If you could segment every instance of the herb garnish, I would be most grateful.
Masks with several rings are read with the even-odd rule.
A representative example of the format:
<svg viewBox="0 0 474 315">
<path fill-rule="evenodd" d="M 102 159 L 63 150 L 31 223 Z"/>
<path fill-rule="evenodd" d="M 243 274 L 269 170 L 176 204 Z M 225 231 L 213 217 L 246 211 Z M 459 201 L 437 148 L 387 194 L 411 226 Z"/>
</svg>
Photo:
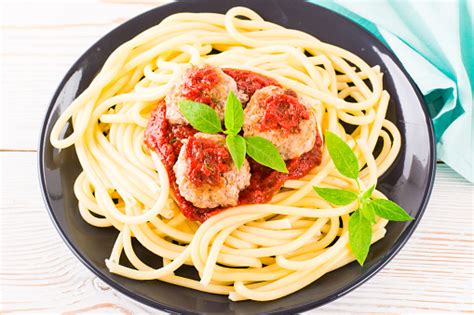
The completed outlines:
<svg viewBox="0 0 474 315">
<path fill-rule="evenodd" d="M 359 167 L 357 158 L 349 146 L 340 138 L 335 134 L 329 131 L 325 131 L 325 139 L 329 154 L 338 172 L 344 176 L 355 180 L 359 191 L 356 192 L 338 189 L 313 187 L 316 192 L 325 200 L 334 205 L 341 206 L 347 205 L 355 201 L 358 201 L 358 208 L 351 215 L 349 221 L 349 242 L 353 253 L 360 265 L 364 263 L 368 254 L 371 243 L 372 235 L 372 226 L 375 222 L 375 215 L 393 221 L 408 221 L 414 219 L 402 208 L 393 201 L 382 199 L 370 199 L 375 188 L 375 184 L 364 192 L 360 190 L 359 173 Z"/>
<path fill-rule="evenodd" d="M 179 103 L 180 105 L 180 111 L 183 115 L 194 128 L 201 132 L 215 134 L 221 132 L 226 135 L 226 144 L 233 160 L 239 170 L 243 163 L 247 154 L 258 163 L 266 166 L 280 172 L 288 173 L 285 162 L 274 145 L 270 141 L 258 136 L 244 137 L 239 135 L 244 121 L 244 114 L 242 105 L 234 93 L 231 90 L 226 101 L 224 122 L 225 130 L 223 129 L 218 115 L 213 108 L 205 104 L 182 99 Z"/>
</svg>

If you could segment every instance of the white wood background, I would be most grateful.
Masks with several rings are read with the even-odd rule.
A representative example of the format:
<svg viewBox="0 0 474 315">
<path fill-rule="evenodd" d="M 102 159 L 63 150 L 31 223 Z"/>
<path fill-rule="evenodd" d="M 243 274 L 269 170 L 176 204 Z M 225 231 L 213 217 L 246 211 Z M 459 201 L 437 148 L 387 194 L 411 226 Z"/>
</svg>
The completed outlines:
<svg viewBox="0 0 474 315">
<path fill-rule="evenodd" d="M 106 285 L 85 268 L 68 250 L 53 227 L 47 214 L 39 192 L 36 165 L 36 149 L 41 121 L 55 89 L 71 64 L 92 44 L 104 34 L 124 21 L 165 1 L 84 1 L 80 2 L 0 1 L 2 42 L 0 70 L 1 74 L 1 98 L 0 161 L 1 165 L 0 244 L 0 314 L 15 313 L 41 314 L 46 313 L 83 314 L 138 314 L 157 313 L 152 309 L 131 300 Z M 474 313 L 473 294 L 473 186 L 443 164 L 438 164 L 435 186 L 427 211 L 417 230 L 406 246 L 386 268 L 357 290 L 332 303 L 310 313 L 443 313 Z"/>
</svg>

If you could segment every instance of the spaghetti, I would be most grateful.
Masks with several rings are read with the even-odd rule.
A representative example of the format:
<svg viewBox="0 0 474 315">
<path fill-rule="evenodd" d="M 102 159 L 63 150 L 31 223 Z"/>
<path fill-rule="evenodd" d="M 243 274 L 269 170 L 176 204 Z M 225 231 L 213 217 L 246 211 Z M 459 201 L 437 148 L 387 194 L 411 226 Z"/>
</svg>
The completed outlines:
<svg viewBox="0 0 474 315">
<path fill-rule="evenodd" d="M 57 149 L 74 145 L 83 170 L 75 182 L 74 189 L 80 213 L 85 221 L 96 227 L 115 227 L 119 233 L 106 265 L 112 273 L 138 280 L 159 280 L 211 293 L 227 295 L 232 301 L 248 300 L 268 301 L 288 295 L 310 284 L 325 274 L 354 260 L 348 241 L 348 224 L 350 213 L 357 209 L 357 202 L 336 208 L 314 193 L 313 186 L 356 190 L 356 182 L 340 175 L 324 149 L 321 164 L 299 179 L 288 180 L 268 203 L 242 205 L 226 209 L 212 216 L 202 223 L 189 220 L 182 214 L 172 195 L 167 171 L 159 156 L 144 145 L 144 132 L 156 103 L 163 99 L 181 68 L 189 64 L 199 65 L 204 63 L 223 68 L 248 70 L 274 80 L 283 87 L 294 91 L 309 101 L 321 129 L 334 132 L 347 142 L 357 156 L 361 170 L 360 182 L 364 189 L 373 185 L 395 160 L 401 145 L 401 138 L 396 126 L 385 118 L 390 95 L 382 87 L 382 74 L 378 66 L 372 67 L 355 55 L 341 48 L 323 42 L 304 32 L 288 29 L 266 21 L 248 8 L 234 7 L 224 15 L 209 13 L 185 13 L 175 14 L 123 44 L 112 53 L 88 88 L 64 111 L 52 130 L 50 141 Z M 162 257 L 163 267 L 155 269 L 145 264 L 135 253 L 132 242 L 133 238 L 155 255 Z M 175 270 L 184 265 L 194 266 L 200 275 L 200 281 L 175 275 Z M 378 218 L 373 230 L 372 243 L 384 237 L 387 220 Z M 73 125 L 74 132 L 61 140 L 61 133 L 70 119 Z M 133 268 L 119 264 L 121 255 L 126 256 Z M 376 157 L 373 152 L 378 141 L 382 148 Z M 376 198 L 386 198 L 376 189 L 372 195 Z M 342 124 L 353 126 L 347 133 Z"/>
</svg>

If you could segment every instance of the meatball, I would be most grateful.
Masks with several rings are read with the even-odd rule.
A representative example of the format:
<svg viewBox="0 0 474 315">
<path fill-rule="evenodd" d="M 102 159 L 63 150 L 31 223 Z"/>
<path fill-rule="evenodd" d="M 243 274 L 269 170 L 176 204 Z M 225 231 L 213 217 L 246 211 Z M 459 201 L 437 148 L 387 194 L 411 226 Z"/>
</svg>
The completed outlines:
<svg viewBox="0 0 474 315">
<path fill-rule="evenodd" d="M 312 149 L 315 144 L 317 129 L 317 123 L 316 118 L 312 110 L 294 91 L 275 86 L 268 86 L 255 92 L 244 111 L 245 118 L 243 128 L 244 132 L 244 136 L 260 136 L 272 142 L 276 147 L 284 160 L 292 159 L 298 157 Z"/>
<path fill-rule="evenodd" d="M 210 106 L 216 110 L 221 120 L 224 118 L 224 111 L 227 97 L 230 91 L 237 95 L 241 101 L 246 101 L 246 95 L 238 91 L 236 83 L 232 78 L 223 72 L 220 68 L 208 65 L 197 66 L 191 65 L 184 70 L 182 74 L 175 81 L 171 83 L 171 87 L 165 98 L 167 109 L 167 119 L 173 124 L 187 124 L 187 121 L 179 110 L 179 102 L 182 100 L 189 100 L 206 104 Z"/>
<path fill-rule="evenodd" d="M 250 184 L 250 170 L 249 163 L 245 160 L 239 171 L 233 162 L 229 152 L 225 146 L 225 137 L 221 135 L 213 135 L 198 133 L 193 136 L 185 140 L 173 169 L 175 173 L 177 182 L 181 195 L 195 206 L 199 208 L 213 208 L 237 205 L 240 191 Z"/>
</svg>

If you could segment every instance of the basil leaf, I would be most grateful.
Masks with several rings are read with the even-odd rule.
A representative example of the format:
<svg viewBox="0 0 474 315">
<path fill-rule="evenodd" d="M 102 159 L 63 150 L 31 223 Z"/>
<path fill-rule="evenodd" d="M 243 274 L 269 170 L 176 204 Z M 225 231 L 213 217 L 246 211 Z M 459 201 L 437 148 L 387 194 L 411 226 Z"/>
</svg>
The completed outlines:
<svg viewBox="0 0 474 315">
<path fill-rule="evenodd" d="M 351 249 L 353 254 L 361 266 L 362 266 L 365 261 L 368 254 L 371 242 L 372 236 L 372 227 L 370 222 L 365 218 L 361 214 L 359 210 L 353 212 L 349 220 L 349 240 Z"/>
<path fill-rule="evenodd" d="M 205 104 L 191 101 L 187 100 L 182 100 L 179 102 L 180 106 L 180 111 L 187 120 L 193 127 L 199 131 L 206 133 L 213 134 L 220 132 L 222 132 L 222 128 L 220 120 L 217 114 L 213 108 Z"/>
<path fill-rule="evenodd" d="M 325 188 L 313 187 L 316 192 L 320 196 L 325 200 L 331 203 L 332 204 L 342 206 L 349 204 L 358 198 L 357 194 L 353 192 L 339 189 Z"/>
<path fill-rule="evenodd" d="M 370 199 L 372 195 L 374 190 L 375 190 L 375 185 L 372 185 L 368 190 L 364 192 L 362 196 L 364 200 L 365 199 L 368 200 Z"/>
<path fill-rule="evenodd" d="M 288 173 L 285 163 L 278 151 L 276 147 L 269 141 L 261 137 L 255 136 L 245 137 L 247 147 L 247 151 L 248 155 L 254 159 L 258 163 L 283 173 Z"/>
<path fill-rule="evenodd" d="M 325 139 L 329 154 L 337 170 L 343 175 L 349 178 L 357 179 L 359 174 L 359 167 L 357 158 L 349 146 L 339 137 L 335 134 L 329 131 L 325 131 Z"/>
<path fill-rule="evenodd" d="M 409 215 L 405 210 L 398 205 L 392 201 L 383 199 L 377 199 L 370 202 L 374 209 L 376 214 L 381 217 L 391 221 L 409 221 L 415 219 Z"/>
<path fill-rule="evenodd" d="M 371 202 L 363 202 L 359 210 L 362 216 L 366 218 L 369 222 L 374 223 L 376 222 L 375 217 L 375 212 Z"/>
<path fill-rule="evenodd" d="M 232 159 L 237 167 L 239 171 L 244 162 L 246 154 L 246 146 L 245 139 L 242 137 L 238 135 L 237 136 L 233 135 L 229 135 L 226 137 L 226 141 L 227 147 L 231 155 Z"/>
<path fill-rule="evenodd" d="M 232 134 L 237 135 L 242 127 L 244 120 L 244 114 L 242 105 L 236 95 L 231 91 L 230 92 L 227 98 L 225 109 L 225 118 L 224 120 L 226 129 L 228 134 Z"/>
</svg>

